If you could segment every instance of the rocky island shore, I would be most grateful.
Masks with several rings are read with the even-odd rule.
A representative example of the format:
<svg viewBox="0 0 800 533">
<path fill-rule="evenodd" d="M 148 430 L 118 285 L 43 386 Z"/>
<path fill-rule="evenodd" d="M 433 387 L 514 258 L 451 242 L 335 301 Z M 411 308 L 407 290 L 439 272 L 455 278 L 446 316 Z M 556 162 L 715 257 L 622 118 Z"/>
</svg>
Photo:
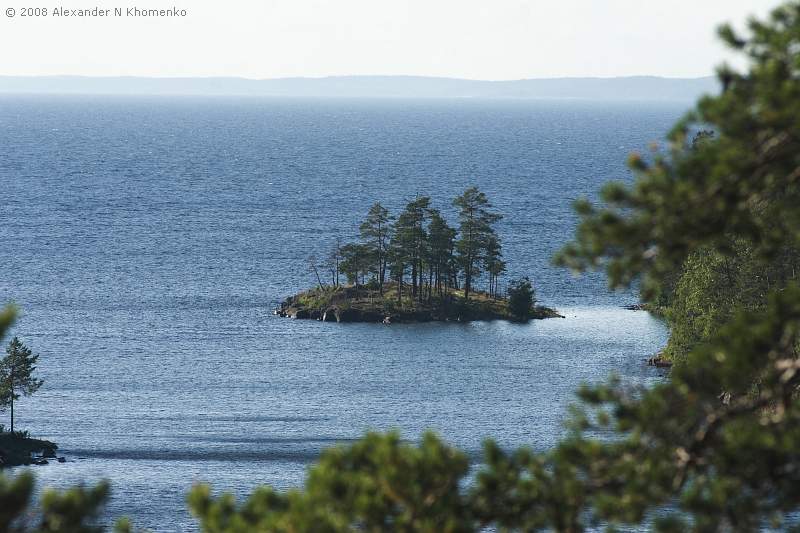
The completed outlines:
<svg viewBox="0 0 800 533">
<path fill-rule="evenodd" d="M 17 433 L 13 435 L 10 433 L 0 433 L 0 468 L 16 466 L 33 465 L 43 465 L 48 464 L 48 459 L 56 459 L 60 462 L 65 462 L 63 457 L 57 458 L 56 453 L 58 446 L 53 442 L 21 436 Z"/>
<path fill-rule="evenodd" d="M 565 318 L 554 309 L 542 306 L 533 306 L 527 316 L 519 317 L 511 313 L 508 298 L 493 297 L 483 292 L 471 292 L 469 301 L 463 298 L 463 291 L 449 288 L 443 296 L 435 296 L 423 302 L 406 300 L 398 302 L 396 288 L 386 288 L 382 295 L 378 289 L 364 287 L 340 286 L 316 288 L 301 292 L 284 300 L 274 312 L 277 316 L 299 319 L 313 319 L 328 322 L 368 322 L 385 324 L 411 322 L 492 320 L 526 321 L 530 319 Z"/>
</svg>

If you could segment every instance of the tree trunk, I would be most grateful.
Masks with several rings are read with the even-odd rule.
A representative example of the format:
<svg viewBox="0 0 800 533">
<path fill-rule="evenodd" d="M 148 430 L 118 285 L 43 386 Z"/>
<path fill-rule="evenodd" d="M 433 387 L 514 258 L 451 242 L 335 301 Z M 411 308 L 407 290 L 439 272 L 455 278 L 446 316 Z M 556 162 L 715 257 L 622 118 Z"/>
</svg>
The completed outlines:
<svg viewBox="0 0 800 533">
<path fill-rule="evenodd" d="M 399 275 L 398 273 L 397 284 L 398 304 L 402 306 L 402 273 L 400 273 Z"/>
<path fill-rule="evenodd" d="M 10 409 L 11 431 L 11 435 L 13 439 L 14 436 L 14 377 L 14 363 L 12 362 L 10 369 L 9 377 Z"/>
<path fill-rule="evenodd" d="M 427 300 L 430 305 L 432 298 L 432 297 L 434 270 L 432 263 L 429 267 L 429 274 L 428 285 Z"/>
<path fill-rule="evenodd" d="M 467 266 L 467 272 L 465 273 L 464 292 L 464 297 L 465 301 L 469 300 L 469 295 L 471 288 L 471 263 L 472 262 L 468 261 Z"/>
<path fill-rule="evenodd" d="M 379 290 L 381 295 L 383 295 L 383 288 L 385 280 L 386 263 L 385 252 L 382 246 L 379 241 L 379 253 L 378 262 Z"/>
<path fill-rule="evenodd" d="M 412 300 L 416 298 L 417 292 L 417 262 L 415 258 L 412 261 Z"/>
<path fill-rule="evenodd" d="M 318 281 L 318 284 L 320 288 L 323 288 L 323 284 L 322 284 L 320 275 L 317 268 L 315 264 L 312 263 L 312 267 Z"/>
</svg>

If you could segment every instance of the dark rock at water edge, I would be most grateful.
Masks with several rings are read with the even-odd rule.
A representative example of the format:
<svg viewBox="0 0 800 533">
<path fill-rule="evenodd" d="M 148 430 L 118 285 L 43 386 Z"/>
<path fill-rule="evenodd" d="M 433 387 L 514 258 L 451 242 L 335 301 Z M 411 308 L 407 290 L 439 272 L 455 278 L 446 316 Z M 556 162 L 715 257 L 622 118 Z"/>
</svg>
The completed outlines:
<svg viewBox="0 0 800 533">
<path fill-rule="evenodd" d="M 662 354 L 659 354 L 655 356 L 648 359 L 647 362 L 648 366 L 653 366 L 659 368 L 669 368 L 673 366 L 673 362 L 665 358 L 664 358 Z"/>
<path fill-rule="evenodd" d="M 56 458 L 56 451 L 59 447 L 54 443 L 49 441 L 24 437 L 7 433 L 0 433 L 0 468 L 5 467 L 28 465 L 44 465 L 49 464 L 48 459 Z"/>
</svg>

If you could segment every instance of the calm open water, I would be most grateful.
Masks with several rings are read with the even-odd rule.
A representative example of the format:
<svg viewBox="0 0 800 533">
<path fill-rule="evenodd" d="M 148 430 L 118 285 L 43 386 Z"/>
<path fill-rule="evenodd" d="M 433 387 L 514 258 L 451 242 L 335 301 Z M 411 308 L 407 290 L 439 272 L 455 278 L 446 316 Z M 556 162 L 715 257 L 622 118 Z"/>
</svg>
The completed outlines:
<svg viewBox="0 0 800 533">
<path fill-rule="evenodd" d="M 368 429 L 398 428 L 411 440 L 429 427 L 478 457 L 482 439 L 491 435 L 506 446 L 550 447 L 563 433 L 562 421 L 577 385 L 615 373 L 639 384 L 662 378 L 642 361 L 666 342 L 665 327 L 647 314 L 619 308 L 638 299 L 634 293 L 608 293 L 602 275 L 577 278 L 548 264 L 551 256 L 575 229 L 570 203 L 611 179 L 631 180 L 624 164 L 627 154 L 660 139 L 689 104 L 562 101 L 310 100 L 2 96 L 0 100 L 0 302 L 15 300 L 24 311 L 13 332 L 38 352 L 45 387 L 17 405 L 17 425 L 58 443 L 70 462 L 36 468 L 40 484 L 59 487 L 108 478 L 114 491 L 107 516 L 130 515 L 138 526 L 160 531 L 188 531 L 195 527 L 182 502 L 193 482 L 204 480 L 242 495 L 263 482 L 283 488 L 301 485 L 305 469 L 324 447 L 359 437 Z M 379 200 L 395 211 L 416 194 L 429 195 L 454 223 L 451 199 L 472 183 L 482 188 L 506 217 L 498 226 L 511 276 L 531 275 L 541 302 L 557 307 L 567 318 L 513 325 L 506 322 L 408 325 L 332 324 L 276 318 L 270 311 L 280 299 L 314 282 L 303 260 L 313 251 L 321 256 L 337 235 L 351 239 L 370 204 Z"/>
</svg>

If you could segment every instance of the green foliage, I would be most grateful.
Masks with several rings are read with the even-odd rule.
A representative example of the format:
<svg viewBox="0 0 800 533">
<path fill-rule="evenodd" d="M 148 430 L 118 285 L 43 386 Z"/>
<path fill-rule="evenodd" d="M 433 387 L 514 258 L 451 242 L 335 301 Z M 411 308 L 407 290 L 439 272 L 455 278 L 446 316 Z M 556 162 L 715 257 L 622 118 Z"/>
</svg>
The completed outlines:
<svg viewBox="0 0 800 533">
<path fill-rule="evenodd" d="M 28 472 L 12 478 L 0 474 L 0 531 L 12 533 L 94 533 L 105 531 L 104 527 L 96 525 L 100 512 L 109 494 L 108 483 L 101 483 L 91 489 L 80 486 L 63 491 L 47 490 L 42 494 L 40 508 L 34 509 L 32 503 L 34 484 L 33 476 Z M 121 521 L 117 529 L 119 532 L 130 531 L 130 527 L 126 521 Z"/>
<path fill-rule="evenodd" d="M 525 277 L 520 279 L 512 281 L 508 289 L 508 294 L 509 298 L 508 305 L 510 314 L 517 320 L 522 321 L 526 321 L 533 315 L 535 304 L 535 294 L 532 283 L 529 278 Z"/>
<path fill-rule="evenodd" d="M 756 257 L 765 262 L 776 256 L 787 243 L 796 243 L 800 229 L 798 194 L 800 141 L 800 87 L 795 74 L 798 67 L 798 3 L 791 2 L 775 11 L 768 23 L 751 21 L 751 39 L 738 38 L 728 27 L 721 31 L 727 42 L 736 44 L 751 60 L 750 72 L 741 74 L 724 67 L 719 75 L 725 89 L 721 95 L 704 97 L 695 110 L 682 120 L 669 135 L 669 154 L 654 153 L 649 161 L 638 155 L 631 156 L 630 166 L 639 179 L 630 189 L 618 183 L 605 186 L 602 196 L 608 207 L 598 208 L 585 201 L 579 202 L 577 208 L 583 219 L 575 242 L 567 246 L 558 258 L 560 263 L 578 269 L 606 267 L 612 287 L 620 287 L 643 275 L 645 294 L 652 295 L 664 275 L 678 269 L 693 250 L 705 248 L 727 255 L 731 252 L 731 235 L 749 243 Z M 712 127 L 717 136 L 692 146 L 687 141 L 693 132 L 708 126 Z"/>
<path fill-rule="evenodd" d="M 46 490 L 42 496 L 40 524 L 37 531 L 44 533 L 66 532 L 75 533 L 92 533 L 104 531 L 104 527 L 94 525 L 97 521 L 101 509 L 109 495 L 109 488 L 107 482 L 103 482 L 94 487 L 88 488 L 80 486 L 71 488 L 65 491 Z"/>
<path fill-rule="evenodd" d="M 388 248 L 391 230 L 392 219 L 388 210 L 379 203 L 375 203 L 370 209 L 366 219 L 360 226 L 360 235 L 366 246 L 368 255 L 373 258 L 374 264 L 372 269 L 376 275 L 380 290 L 382 293 L 388 258 Z"/>
<path fill-rule="evenodd" d="M 344 245 L 340 248 L 341 260 L 339 267 L 340 271 L 344 273 L 350 283 L 358 285 L 370 271 L 373 263 L 374 257 L 373 252 L 367 245 L 350 243 Z"/>
<path fill-rule="evenodd" d="M 207 485 L 195 486 L 189 497 L 190 506 L 206 533 L 241 533 L 257 531 L 285 532 L 296 531 L 388 531 L 455 532 L 473 530 L 466 498 L 458 488 L 469 468 L 466 456 L 445 445 L 432 434 L 426 434 L 418 447 L 403 443 L 396 433 L 381 434 L 371 433 L 352 446 L 329 449 L 323 453 L 318 463 L 309 472 L 304 491 L 291 491 L 285 494 L 278 493 L 269 488 L 257 489 L 242 506 L 237 506 L 232 495 L 226 494 L 214 499 Z"/>
<path fill-rule="evenodd" d="M 4 309 L 0 310 L 0 339 L 4 337 L 7 331 L 13 323 L 16 317 L 17 312 L 16 308 L 12 305 L 7 305 Z"/>
<path fill-rule="evenodd" d="M 23 474 L 14 479 L 0 475 L 0 531 L 5 531 L 12 532 L 23 529 L 15 527 L 16 523 L 22 519 L 29 504 L 33 489 L 33 476 L 30 474 Z"/>
<path fill-rule="evenodd" d="M 575 419 L 579 426 L 576 436 L 561 444 L 558 449 L 567 451 L 589 487 L 589 506 L 600 519 L 638 523 L 648 510 L 669 504 L 675 500 L 697 531 L 737 530 L 753 531 L 766 521 L 783 519 L 800 506 L 797 448 L 800 444 L 800 407 L 795 396 L 800 378 L 795 348 L 800 330 L 800 289 L 792 286 L 772 296 L 765 312 L 743 312 L 721 330 L 715 340 L 694 350 L 685 365 L 677 366 L 668 382 L 647 390 L 627 390 L 617 382 L 583 390 L 584 411 Z M 584 435 L 598 433 L 612 427 L 622 439 L 612 442 L 596 443 Z M 757 391 L 751 390 L 757 378 Z"/>
<path fill-rule="evenodd" d="M 432 270 L 434 287 L 439 297 L 443 297 L 446 288 L 452 286 L 458 270 L 454 255 L 456 234 L 456 230 L 449 225 L 438 210 L 432 209 L 430 213 L 430 221 L 428 229 L 428 243 L 425 261 Z"/>
<path fill-rule="evenodd" d="M 438 210 L 432 207 L 430 197 L 418 196 L 408 203 L 396 219 L 379 202 L 373 205 L 359 228 L 360 242 L 342 245 L 337 241 L 325 264 L 331 273 L 332 285 L 338 286 L 339 273 L 346 274 L 349 283 L 357 285 L 368 284 L 368 277 L 375 282 L 382 296 L 387 275 L 395 282 L 397 305 L 403 305 L 403 288 L 410 274 L 410 304 L 430 304 L 434 297 L 444 298 L 449 289 L 459 289 L 459 275 L 464 274 L 464 299 L 469 299 L 475 279 L 486 273 L 488 278 L 488 292 L 495 297 L 498 292 L 498 279 L 507 267 L 502 259 L 501 242 L 491 226 L 501 217 L 492 211 L 487 197 L 475 187 L 471 187 L 453 201 L 460 210 L 460 237 Z M 309 262 L 321 288 L 323 284 L 312 257 Z"/>
<path fill-rule="evenodd" d="M 10 430 L 14 434 L 14 403 L 21 395 L 29 396 L 37 391 L 44 381 L 33 376 L 39 358 L 15 336 L 6 349 L 6 356 L 0 362 L 0 407 L 11 406 L 11 419 Z"/>
<path fill-rule="evenodd" d="M 479 266 L 496 246 L 497 250 L 494 254 L 499 254 L 499 242 L 492 226 L 503 217 L 499 214 L 491 211 L 492 207 L 486 195 L 476 187 L 470 187 L 461 195 L 454 200 L 453 204 L 459 208 L 459 238 L 456 243 L 459 263 L 464 273 L 464 285 L 465 299 L 469 299 L 469 293 L 472 287 L 472 279 L 481 273 Z"/>
<path fill-rule="evenodd" d="M 38 390 L 43 385 L 43 380 L 35 378 L 33 374 L 36 370 L 36 366 L 39 356 L 33 354 L 31 349 L 26 346 L 15 336 L 9 344 L 6 350 L 6 357 L 0 363 L 0 381 L 6 383 L 14 400 L 22 395 L 29 396 Z"/>
<path fill-rule="evenodd" d="M 603 190 L 604 209 L 582 201 L 577 206 L 582 218 L 575 242 L 563 249 L 558 262 L 579 269 L 605 267 L 612 287 L 623 286 L 641 277 L 645 297 L 666 296 L 673 332 L 670 348 L 686 359 L 673 371 L 670 382 L 646 391 L 627 391 L 616 382 L 582 392 L 587 406 L 609 414 L 620 440 L 591 446 L 585 433 L 562 445 L 576 450 L 587 484 L 598 489 L 587 505 L 599 518 L 636 523 L 649 511 L 674 501 L 686 515 L 669 517 L 672 531 L 679 522 L 698 531 L 736 530 L 751 531 L 771 522 L 779 524 L 800 506 L 797 484 L 799 467 L 797 334 L 800 293 L 793 280 L 800 225 L 800 135 L 800 3 L 791 2 L 774 11 L 768 22 L 751 21 L 749 38 L 739 37 L 727 26 L 721 33 L 727 42 L 750 57 L 752 67 L 744 75 L 723 67 L 719 74 L 725 90 L 720 96 L 706 98 L 670 133 L 670 153 L 630 159 L 638 181 L 630 188 L 615 183 Z M 708 124 L 716 133 L 690 145 L 685 139 Z M 585 414 L 583 431 L 598 432 L 603 429 Z"/>
<path fill-rule="evenodd" d="M 622 286 L 641 276 L 644 297 L 666 311 L 673 334 L 665 354 L 682 361 L 694 347 L 707 341 L 739 309 L 763 309 L 770 291 L 781 289 L 796 278 L 800 230 L 800 83 L 797 78 L 800 27 L 797 2 L 791 2 L 775 10 L 767 22 L 751 21 L 749 39 L 738 35 L 728 26 L 720 30 L 724 41 L 748 57 L 751 65 L 748 73 L 738 73 L 727 67 L 720 68 L 720 80 L 725 89 L 721 95 L 702 99 L 695 110 L 684 118 L 669 135 L 670 147 L 667 154 L 654 153 L 649 159 L 634 154 L 629 164 L 638 178 L 633 188 L 612 183 L 602 191 L 607 208 L 598 208 L 583 200 L 577 205 L 582 218 L 576 241 L 565 248 L 557 260 L 576 269 L 606 267 L 612 287 Z"/>
</svg>

